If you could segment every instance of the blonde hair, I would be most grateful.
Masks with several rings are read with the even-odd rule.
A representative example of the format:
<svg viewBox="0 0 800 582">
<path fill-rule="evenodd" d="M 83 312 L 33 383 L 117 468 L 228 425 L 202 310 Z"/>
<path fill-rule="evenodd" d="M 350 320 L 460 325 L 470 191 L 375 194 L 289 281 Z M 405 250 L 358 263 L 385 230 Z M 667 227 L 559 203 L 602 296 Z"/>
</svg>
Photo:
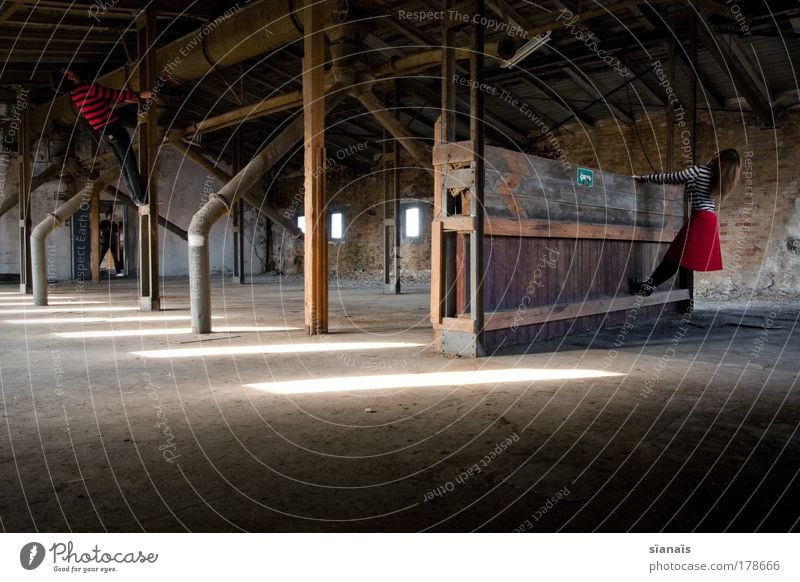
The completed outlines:
<svg viewBox="0 0 800 582">
<path fill-rule="evenodd" d="M 738 151 L 732 148 L 719 151 L 712 156 L 707 165 L 711 166 L 712 174 L 712 178 L 711 189 L 712 195 L 718 196 L 721 202 L 736 186 L 740 177 L 741 161 Z"/>
</svg>

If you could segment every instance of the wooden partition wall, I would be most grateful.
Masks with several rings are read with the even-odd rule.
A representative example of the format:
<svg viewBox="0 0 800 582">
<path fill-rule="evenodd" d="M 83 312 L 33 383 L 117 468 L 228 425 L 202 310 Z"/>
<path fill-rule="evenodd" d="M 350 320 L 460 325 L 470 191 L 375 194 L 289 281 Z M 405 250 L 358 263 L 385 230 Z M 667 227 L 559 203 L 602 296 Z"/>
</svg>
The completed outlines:
<svg viewBox="0 0 800 582">
<path fill-rule="evenodd" d="M 437 200 L 433 225 L 432 285 L 431 317 L 439 351 L 464 355 L 486 355 L 501 347 L 558 337 L 603 326 L 618 325 L 634 319 L 639 322 L 686 309 L 691 292 L 670 281 L 648 298 L 628 294 L 628 277 L 645 278 L 657 264 L 683 222 L 685 214 L 683 194 L 679 187 L 636 183 L 629 177 L 589 168 L 583 169 L 552 160 L 494 147 L 485 147 L 484 268 L 482 317 L 474 317 L 470 303 L 470 237 L 474 236 L 476 217 L 469 207 L 470 189 L 474 187 L 474 155 L 471 141 L 439 144 L 434 149 L 435 184 Z M 485 322 L 480 330 L 475 321 Z"/>
</svg>

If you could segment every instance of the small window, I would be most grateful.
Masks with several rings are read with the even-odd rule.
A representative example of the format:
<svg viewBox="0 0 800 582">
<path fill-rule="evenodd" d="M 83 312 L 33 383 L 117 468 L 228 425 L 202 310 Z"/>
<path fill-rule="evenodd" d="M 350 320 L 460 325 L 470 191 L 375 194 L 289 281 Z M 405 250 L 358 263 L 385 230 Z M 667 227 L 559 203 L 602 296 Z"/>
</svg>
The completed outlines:
<svg viewBox="0 0 800 582">
<path fill-rule="evenodd" d="M 301 215 L 297 217 L 297 226 L 304 235 L 305 233 L 305 217 Z"/>
<path fill-rule="evenodd" d="M 404 236 L 408 239 L 419 239 L 421 236 L 421 213 L 420 208 L 415 206 L 416 207 L 409 207 L 405 209 L 404 217 L 405 221 L 404 228 Z"/>
<path fill-rule="evenodd" d="M 344 238 L 343 217 L 343 212 L 335 212 L 331 214 L 330 231 L 330 239 L 334 241 L 340 241 Z"/>
</svg>

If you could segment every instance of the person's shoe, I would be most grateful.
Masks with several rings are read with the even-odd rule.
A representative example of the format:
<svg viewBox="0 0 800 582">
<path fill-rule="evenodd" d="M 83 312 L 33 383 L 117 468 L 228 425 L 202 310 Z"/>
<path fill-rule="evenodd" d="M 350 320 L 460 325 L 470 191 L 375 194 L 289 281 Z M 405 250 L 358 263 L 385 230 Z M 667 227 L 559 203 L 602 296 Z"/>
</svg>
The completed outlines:
<svg viewBox="0 0 800 582">
<path fill-rule="evenodd" d="M 647 297 L 651 295 L 656 291 L 656 287 L 647 281 L 637 281 L 633 279 L 629 279 L 629 290 L 631 295 L 640 295 L 643 297 Z"/>
<path fill-rule="evenodd" d="M 124 276 L 124 272 L 120 272 L 122 271 L 118 272 L 117 272 L 115 276 L 118 277 L 122 277 Z"/>
</svg>

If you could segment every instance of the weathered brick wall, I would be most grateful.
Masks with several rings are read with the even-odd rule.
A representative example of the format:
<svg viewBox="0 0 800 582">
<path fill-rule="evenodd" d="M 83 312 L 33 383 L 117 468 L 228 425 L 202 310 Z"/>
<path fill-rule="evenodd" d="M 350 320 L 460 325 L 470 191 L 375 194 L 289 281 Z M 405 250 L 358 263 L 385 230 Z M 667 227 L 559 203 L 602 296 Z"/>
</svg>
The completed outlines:
<svg viewBox="0 0 800 582">
<path fill-rule="evenodd" d="M 704 162 L 718 149 L 733 147 L 739 150 L 744 162 L 742 181 L 720 208 L 721 235 L 724 271 L 711 273 L 698 273 L 695 279 L 697 294 L 736 296 L 756 292 L 760 294 L 778 293 L 800 297 L 800 167 L 800 112 L 792 111 L 781 116 L 776 131 L 763 129 L 752 113 L 715 112 L 712 120 L 706 112 L 699 114 L 697 159 Z M 608 119 L 585 131 L 572 127 L 573 134 L 563 133 L 559 136 L 561 146 L 570 162 L 625 174 L 642 174 L 657 171 L 666 169 L 666 115 L 651 112 L 649 116 L 637 116 L 637 130 Z M 677 169 L 687 164 L 679 129 L 675 135 L 675 162 Z"/>
<path fill-rule="evenodd" d="M 378 280 L 383 271 L 384 250 L 383 243 L 383 210 L 384 174 L 378 171 L 365 175 L 358 175 L 349 171 L 337 171 L 329 173 L 327 185 L 328 206 L 331 212 L 343 212 L 345 233 L 343 242 L 329 243 L 329 271 L 332 277 L 361 277 Z M 401 204 L 417 203 L 422 211 L 422 236 L 419 242 L 401 242 L 401 276 L 427 280 L 430 275 L 430 224 L 432 216 L 432 170 L 408 168 L 401 171 Z M 272 255 L 275 261 L 275 268 L 289 274 L 302 274 L 303 243 L 284 233 L 282 228 L 276 227 L 273 231 Z M 279 179 L 270 196 L 271 201 L 283 214 L 294 219 L 303 212 L 302 198 L 298 195 L 303 184 L 302 177 Z"/>
</svg>

